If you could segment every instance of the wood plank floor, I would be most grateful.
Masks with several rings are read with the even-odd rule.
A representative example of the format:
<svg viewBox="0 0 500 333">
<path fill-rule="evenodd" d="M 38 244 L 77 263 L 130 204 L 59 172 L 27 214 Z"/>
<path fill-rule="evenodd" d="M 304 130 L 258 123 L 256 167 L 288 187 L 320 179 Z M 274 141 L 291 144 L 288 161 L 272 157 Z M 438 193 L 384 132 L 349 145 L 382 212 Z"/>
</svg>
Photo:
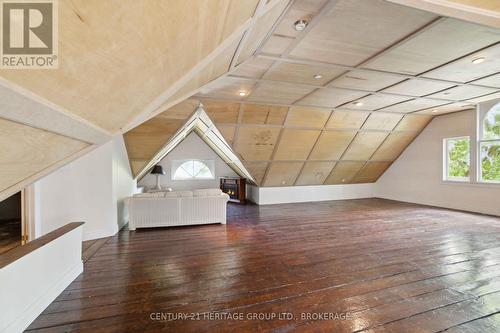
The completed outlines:
<svg viewBox="0 0 500 333">
<path fill-rule="evenodd" d="M 340 201 L 264 206 L 229 206 L 227 226 L 215 225 L 120 232 L 117 236 L 86 246 L 95 250 L 87 256 L 84 273 L 63 292 L 29 328 L 30 332 L 298 332 L 500 332 L 500 218 L 377 199 Z M 193 317 L 179 319 L 180 314 Z"/>
</svg>

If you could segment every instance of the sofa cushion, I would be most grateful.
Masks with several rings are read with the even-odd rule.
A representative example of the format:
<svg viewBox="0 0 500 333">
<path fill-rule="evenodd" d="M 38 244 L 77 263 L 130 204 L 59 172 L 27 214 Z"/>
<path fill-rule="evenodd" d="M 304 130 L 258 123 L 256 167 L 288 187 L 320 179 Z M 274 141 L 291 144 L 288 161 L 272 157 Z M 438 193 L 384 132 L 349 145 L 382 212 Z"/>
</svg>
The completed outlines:
<svg viewBox="0 0 500 333">
<path fill-rule="evenodd" d="M 218 196 L 222 194 L 222 192 L 220 189 L 214 188 L 212 189 L 202 189 L 194 190 L 193 192 L 193 196 L 197 197 L 208 196 Z"/>
<path fill-rule="evenodd" d="M 173 192 L 171 193 L 176 193 L 178 197 L 191 197 L 193 196 L 193 192 L 191 191 L 179 191 L 177 192 Z"/>
<path fill-rule="evenodd" d="M 160 197 L 164 197 L 164 192 L 158 192 L 154 193 L 142 193 L 134 194 L 134 197 L 145 198 Z"/>
</svg>

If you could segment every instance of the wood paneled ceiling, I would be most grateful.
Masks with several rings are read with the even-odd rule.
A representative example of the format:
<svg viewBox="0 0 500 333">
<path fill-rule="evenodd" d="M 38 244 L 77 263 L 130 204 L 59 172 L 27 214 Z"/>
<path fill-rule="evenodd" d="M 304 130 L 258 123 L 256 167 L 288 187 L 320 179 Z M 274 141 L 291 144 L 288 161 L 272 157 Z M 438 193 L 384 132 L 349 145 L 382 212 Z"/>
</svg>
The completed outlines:
<svg viewBox="0 0 500 333">
<path fill-rule="evenodd" d="M 252 55 L 288 4 L 289 0 L 270 0 L 143 1 L 129 0 L 75 0 L 71 1 L 59 1 L 58 68 L 47 70 L 22 70 L 0 69 L 0 119 L 3 133 L 9 133 L 8 137 L 2 136 L 5 145 L 17 154 L 4 154 L 0 159 L 0 199 L 14 190 L 19 190 L 21 185 L 39 178 L 48 167 L 65 163 L 84 147 L 94 148 L 111 139 L 114 134 L 121 133 L 138 126 L 194 94 L 201 86 L 222 75 Z M 131 164 L 135 170 L 150 157 L 150 152 L 162 146 L 185 120 L 183 112 L 158 118 L 140 128 L 131 136 L 144 146 L 130 144 L 132 159 Z M 13 159 L 23 155 L 31 155 L 33 147 L 43 158 L 38 158 L 24 165 Z M 51 145 L 32 145 L 36 138 L 40 138 L 39 131 L 46 131 L 53 140 Z M 12 176 L 4 165 L 17 167 L 16 176 Z M 30 130 L 24 130 L 25 135 L 16 136 L 20 124 Z M 79 143 L 72 147 L 65 139 Z"/>
<path fill-rule="evenodd" d="M 435 115 L 474 108 L 478 100 L 496 98 L 500 94 L 499 29 L 445 17 L 380 0 L 309 1 L 292 1 L 251 57 L 218 79 L 200 88 L 194 98 L 199 101 L 260 186 L 280 186 L 359 183 L 376 181 Z M 304 31 L 296 31 L 292 23 L 302 18 L 309 22 Z M 485 57 L 481 64 L 472 64 L 473 59 Z"/>
<path fill-rule="evenodd" d="M 500 30 L 378 0 L 293 1 L 252 57 L 224 76 L 201 88 L 194 97 L 202 102 L 207 111 L 233 148 L 261 186 L 283 186 L 374 182 L 411 142 L 435 115 L 473 108 L 476 101 L 496 98 L 500 92 L 499 71 Z M 299 19 L 310 22 L 304 31 L 296 31 L 292 24 Z M 473 59 L 486 58 L 481 64 L 472 64 Z"/>
<path fill-rule="evenodd" d="M 202 101 L 205 109 L 259 183 L 265 186 L 345 183 L 375 180 L 434 115 L 473 108 L 474 103 L 500 97 L 500 30 L 490 25 L 481 25 L 381 0 L 221 0 L 160 2 L 127 0 L 77 0 L 59 2 L 59 68 L 54 70 L 0 70 L 0 118 L 73 139 L 91 147 L 102 144 L 118 132 L 127 133 L 127 144 L 133 170 L 141 170 L 157 150 L 164 146 L 189 117 L 190 99 Z M 53 150 L 74 154 L 63 144 L 40 148 L 40 152 L 53 157 L 46 163 L 54 165 L 61 162 Z M 17 180 L 27 179 L 45 168 L 45 163 L 28 169 Z M 293 23 L 301 18 L 309 22 L 303 31 L 294 30 Z M 476 58 L 485 58 L 479 65 L 471 62 Z M 19 150 L 30 152 L 20 143 Z M 410 5 L 410 0 L 397 0 Z M 10 177 L 5 173 L 1 173 L 0 178 Z M 16 182 L 5 181 L 7 187 Z"/>
<path fill-rule="evenodd" d="M 432 119 L 432 115 L 410 114 L 376 111 L 355 111 L 351 110 L 295 106 L 277 106 L 220 100 L 206 100 L 202 98 L 201 103 L 214 122 L 233 150 L 260 186 L 284 186 L 301 185 L 344 184 L 364 182 L 374 182 Z"/>
</svg>

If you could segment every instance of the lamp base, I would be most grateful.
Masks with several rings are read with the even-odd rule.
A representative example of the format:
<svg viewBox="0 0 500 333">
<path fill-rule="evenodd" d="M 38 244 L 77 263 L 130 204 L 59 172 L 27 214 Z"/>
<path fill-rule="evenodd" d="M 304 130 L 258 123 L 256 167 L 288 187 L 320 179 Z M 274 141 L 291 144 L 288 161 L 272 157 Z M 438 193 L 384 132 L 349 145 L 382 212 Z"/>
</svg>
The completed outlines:
<svg viewBox="0 0 500 333">
<path fill-rule="evenodd" d="M 156 175 L 156 190 L 161 190 L 160 179 L 160 175 Z"/>
</svg>

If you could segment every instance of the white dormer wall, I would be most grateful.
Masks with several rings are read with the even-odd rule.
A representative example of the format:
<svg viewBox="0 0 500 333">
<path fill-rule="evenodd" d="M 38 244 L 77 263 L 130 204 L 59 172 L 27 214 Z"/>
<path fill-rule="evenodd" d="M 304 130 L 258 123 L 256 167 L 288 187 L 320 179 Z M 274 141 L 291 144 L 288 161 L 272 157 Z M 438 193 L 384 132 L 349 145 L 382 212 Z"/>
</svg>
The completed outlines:
<svg viewBox="0 0 500 333">
<path fill-rule="evenodd" d="M 475 135 L 476 129 L 475 110 L 469 110 L 435 117 L 432 121 L 424 130 L 408 147 L 375 184 L 375 196 L 383 198 L 441 207 L 475 212 L 500 216 L 500 184 L 488 184 L 466 183 L 443 181 L 443 138 L 470 136 L 472 150 L 475 146 Z M 470 158 L 474 158 L 473 150 Z M 470 177 L 474 178 L 474 171 Z"/>
<path fill-rule="evenodd" d="M 169 187 L 176 191 L 179 190 L 189 190 L 207 188 L 219 188 L 219 177 L 239 177 L 195 132 L 191 132 L 183 141 L 162 159 L 159 163 L 167 173 L 161 177 L 161 186 L 165 188 Z M 211 180 L 172 180 L 172 160 L 185 160 L 187 159 L 214 160 L 215 168 L 215 179 Z M 142 186 L 151 188 L 156 186 L 156 175 L 148 174 L 138 182 L 138 187 Z"/>
<path fill-rule="evenodd" d="M 70 222 L 84 221 L 83 240 L 87 240 L 112 236 L 128 221 L 127 211 L 124 202 L 125 198 L 131 196 L 136 190 L 136 183 L 131 174 L 123 137 L 119 135 L 110 141 L 37 181 L 32 185 L 33 195 L 33 202 L 34 236 L 38 237 L 56 229 Z"/>
</svg>

